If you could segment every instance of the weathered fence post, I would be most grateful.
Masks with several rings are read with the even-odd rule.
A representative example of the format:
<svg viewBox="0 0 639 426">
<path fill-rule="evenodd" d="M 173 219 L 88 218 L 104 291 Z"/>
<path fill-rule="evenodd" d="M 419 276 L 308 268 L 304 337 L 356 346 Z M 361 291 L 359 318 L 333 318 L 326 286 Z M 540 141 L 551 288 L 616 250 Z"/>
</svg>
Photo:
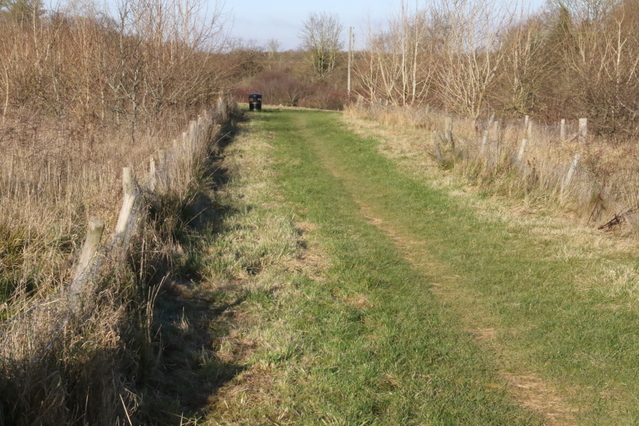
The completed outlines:
<svg viewBox="0 0 639 426">
<path fill-rule="evenodd" d="M 445 130 L 444 135 L 447 143 L 451 145 L 453 145 L 453 138 L 452 134 L 453 124 L 453 120 L 451 116 L 447 116 L 445 119 Z"/>
<path fill-rule="evenodd" d="M 563 197 L 569 186 L 572 180 L 577 168 L 578 162 L 581 156 L 581 154 L 576 154 L 573 159 L 570 166 L 569 170 L 562 184 L 561 191 L 561 196 Z"/>
<path fill-rule="evenodd" d="M 527 140 L 531 137 L 532 131 L 532 125 L 533 125 L 532 121 L 529 116 L 530 115 L 526 115 L 524 121 L 524 136 Z"/>
<path fill-rule="evenodd" d="M 565 119 L 561 119 L 560 126 L 560 140 L 562 143 L 566 142 L 566 121 Z"/>
<path fill-rule="evenodd" d="M 486 129 L 484 132 L 482 139 L 480 150 L 480 156 L 484 156 L 488 139 L 489 129 Z"/>
<path fill-rule="evenodd" d="M 115 230 L 115 235 L 117 239 L 123 237 L 126 231 L 135 202 L 139 192 L 136 184 L 133 178 L 131 168 L 125 167 L 123 170 L 123 188 L 124 196 L 122 205 Z"/>
<path fill-rule="evenodd" d="M 443 157 L 441 153 L 440 144 L 437 142 L 435 142 L 434 146 L 434 150 L 436 158 L 439 164 L 443 162 Z"/>
<path fill-rule="evenodd" d="M 157 172 L 155 160 L 153 156 L 151 156 L 149 162 L 149 179 L 148 184 L 151 191 L 155 191 L 156 179 L 156 174 Z"/>
<path fill-rule="evenodd" d="M 69 288 L 68 299 L 71 311 L 76 313 L 81 307 L 82 301 L 80 297 L 85 283 L 88 279 L 95 256 L 98 251 L 104 227 L 103 222 L 92 221 L 89 224 L 79 260 L 75 271 L 74 278 Z"/>
<path fill-rule="evenodd" d="M 218 100 L 217 106 L 218 112 L 220 119 L 222 122 L 226 121 L 228 117 L 226 116 L 228 115 L 227 108 L 227 104 L 221 96 Z"/>
<path fill-rule="evenodd" d="M 580 118 L 579 121 L 579 142 L 584 144 L 587 140 L 588 132 L 588 119 L 586 118 Z"/>
<path fill-rule="evenodd" d="M 99 246 L 104 228 L 104 223 L 96 221 L 90 221 L 85 239 L 74 277 L 76 280 L 82 277 L 85 273 L 97 251 Z"/>
<path fill-rule="evenodd" d="M 527 138 L 523 138 L 521 144 L 519 152 L 517 158 L 517 162 L 520 163 L 523 159 L 526 147 L 528 140 Z"/>
</svg>

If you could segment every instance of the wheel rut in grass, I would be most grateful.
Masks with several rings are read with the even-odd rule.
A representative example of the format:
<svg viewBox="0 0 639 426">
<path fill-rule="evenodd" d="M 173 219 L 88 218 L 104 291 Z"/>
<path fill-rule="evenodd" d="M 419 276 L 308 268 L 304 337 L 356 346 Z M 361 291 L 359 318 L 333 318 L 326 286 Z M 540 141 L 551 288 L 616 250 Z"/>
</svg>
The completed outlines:
<svg viewBox="0 0 639 426">
<path fill-rule="evenodd" d="M 500 376 L 508 382 L 510 392 L 521 406 L 536 411 L 544 416 L 548 424 L 557 425 L 571 425 L 578 424 L 574 415 L 579 411 L 569 404 L 554 385 L 544 380 L 535 372 L 527 368 L 521 369 L 511 363 L 511 368 L 506 368 L 502 358 L 506 350 L 496 339 L 497 332 L 504 332 L 494 326 L 500 322 L 498 318 L 482 306 L 481 296 L 462 284 L 464 278 L 455 272 L 451 266 L 437 258 L 428 247 L 439 242 L 426 240 L 401 229 L 406 227 L 394 222 L 388 208 L 379 204 L 375 205 L 375 197 L 365 197 L 358 180 L 366 178 L 357 175 L 357 169 L 340 166 L 337 153 L 309 134 L 311 130 L 307 128 L 306 133 L 309 140 L 316 140 L 313 145 L 323 162 L 322 164 L 334 177 L 343 182 L 345 187 L 349 189 L 350 195 L 367 221 L 387 235 L 401 255 L 421 274 L 428 277 L 431 291 L 437 295 L 439 299 L 458 315 L 479 344 L 495 355 L 494 363 Z"/>
<path fill-rule="evenodd" d="M 460 300 L 464 300 L 463 305 L 469 306 L 476 300 L 469 291 L 460 289 L 458 281 L 460 277 L 452 272 L 448 266 L 437 261 L 428 251 L 427 243 L 422 240 L 416 240 L 401 234 L 394 229 L 391 224 L 374 215 L 371 208 L 354 199 L 369 222 L 387 234 L 402 255 L 419 272 L 429 277 L 432 291 L 448 304 L 452 305 L 459 304 Z M 498 358 L 494 361 L 498 368 L 498 373 L 507 380 L 510 385 L 510 391 L 522 406 L 541 413 L 547 420 L 550 425 L 577 425 L 574 414 L 577 410 L 566 402 L 558 390 L 535 374 L 512 371 L 507 371 L 499 366 L 500 362 Z M 469 326 L 468 331 L 473 334 L 480 344 L 496 354 L 503 352 L 503 348 L 495 340 L 496 331 L 495 327 L 485 328 L 470 317 L 464 317 L 464 322 Z M 476 306 L 474 315 L 480 315 L 485 318 L 489 316 L 488 312 L 479 313 Z"/>
</svg>

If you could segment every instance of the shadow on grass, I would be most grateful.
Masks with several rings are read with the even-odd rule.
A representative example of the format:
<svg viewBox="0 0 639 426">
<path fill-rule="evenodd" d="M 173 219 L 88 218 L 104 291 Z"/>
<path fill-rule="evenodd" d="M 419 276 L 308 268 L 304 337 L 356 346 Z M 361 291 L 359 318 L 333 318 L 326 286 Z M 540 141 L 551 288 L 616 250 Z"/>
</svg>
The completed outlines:
<svg viewBox="0 0 639 426">
<path fill-rule="evenodd" d="M 210 400 L 222 386 L 243 371 L 245 367 L 232 361 L 221 359 L 218 355 L 221 342 L 230 332 L 229 321 L 234 312 L 234 308 L 244 301 L 244 296 L 234 292 L 212 291 L 199 284 L 204 272 L 201 252 L 206 249 L 207 238 L 201 238 L 202 234 L 213 236 L 224 232 L 223 222 L 225 218 L 238 212 L 233 206 L 218 201 L 215 192 L 224 190 L 229 180 L 228 171 L 224 165 L 224 149 L 235 140 L 236 127 L 228 127 L 221 132 L 224 136 L 217 144 L 218 148 L 207 161 L 205 177 L 207 185 L 182 211 L 182 220 L 185 225 L 177 239 L 186 250 L 173 272 L 175 278 L 164 283 L 154 305 L 153 341 L 156 349 L 154 369 L 145 382 L 145 394 L 136 421 L 144 424 L 163 425 L 178 425 L 187 424 L 205 415 Z"/>
</svg>

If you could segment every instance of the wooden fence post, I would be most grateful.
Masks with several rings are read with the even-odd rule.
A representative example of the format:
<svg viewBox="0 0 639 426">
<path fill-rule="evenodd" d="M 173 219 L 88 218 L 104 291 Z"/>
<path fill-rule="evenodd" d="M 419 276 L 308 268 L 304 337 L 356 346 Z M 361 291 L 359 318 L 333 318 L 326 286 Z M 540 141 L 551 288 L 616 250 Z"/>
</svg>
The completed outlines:
<svg viewBox="0 0 639 426">
<path fill-rule="evenodd" d="M 571 163 L 571 165 L 567 174 L 562 184 L 561 193 L 561 194 L 563 198 L 565 192 L 568 188 L 572 180 L 578 164 L 578 162 L 581 156 L 581 154 L 576 154 L 573 159 Z"/>
<path fill-rule="evenodd" d="M 89 223 L 89 224 L 79 260 L 74 277 L 75 280 L 79 279 L 87 270 L 93 258 L 97 252 L 101 239 L 104 228 L 103 222 L 93 221 Z"/>
<path fill-rule="evenodd" d="M 71 312 L 79 312 L 82 303 L 81 296 L 84 285 L 88 279 L 90 274 L 95 256 L 98 251 L 104 227 L 103 222 L 92 221 L 89 224 L 79 260 L 75 271 L 74 278 L 69 288 L 68 299 Z"/>
<path fill-rule="evenodd" d="M 221 96 L 218 100 L 217 107 L 220 119 L 222 122 L 226 121 L 228 117 L 227 104 L 224 99 Z"/>
<path fill-rule="evenodd" d="M 153 156 L 151 156 L 149 162 L 149 188 L 152 192 L 153 191 L 155 190 L 157 170 L 155 160 Z"/>
<path fill-rule="evenodd" d="M 532 124 L 533 126 L 532 119 L 531 121 L 529 115 L 526 115 L 524 121 L 524 134 L 526 139 L 530 139 L 532 132 Z"/>
<path fill-rule="evenodd" d="M 561 119 L 560 126 L 560 140 L 562 143 L 566 142 L 566 121 L 565 119 Z"/>
<path fill-rule="evenodd" d="M 122 205 L 115 230 L 116 238 L 122 237 L 126 231 L 135 202 L 138 195 L 138 188 L 133 178 L 131 168 L 125 167 L 123 170 L 123 188 L 124 196 Z"/>
<path fill-rule="evenodd" d="M 453 120 L 451 116 L 447 116 L 445 119 L 445 133 L 444 133 L 446 141 L 448 144 L 453 145 L 453 138 L 452 134 L 453 124 Z"/>
<path fill-rule="evenodd" d="M 588 132 L 588 119 L 586 118 L 580 118 L 579 121 L 579 142 L 584 144 L 587 140 Z"/>
<path fill-rule="evenodd" d="M 523 138 L 517 158 L 517 162 L 519 162 L 520 163 L 523 159 L 528 139 L 524 138 Z"/>
<path fill-rule="evenodd" d="M 489 129 L 486 129 L 484 132 L 482 139 L 480 150 L 480 156 L 484 156 L 487 144 L 488 139 Z"/>
</svg>

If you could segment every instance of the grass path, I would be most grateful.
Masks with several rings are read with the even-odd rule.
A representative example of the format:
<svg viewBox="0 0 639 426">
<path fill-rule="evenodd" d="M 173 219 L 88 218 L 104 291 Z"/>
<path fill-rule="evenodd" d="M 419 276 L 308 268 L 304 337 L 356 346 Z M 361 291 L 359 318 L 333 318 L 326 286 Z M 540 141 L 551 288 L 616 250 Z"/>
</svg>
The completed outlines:
<svg viewBox="0 0 639 426">
<path fill-rule="evenodd" d="M 289 260 L 288 269 L 268 278 L 278 284 L 251 294 L 253 322 L 260 321 L 259 333 L 253 335 L 260 347 L 246 362 L 252 366 L 222 394 L 208 421 L 212 424 L 616 424 L 632 424 L 638 420 L 639 318 L 636 306 L 636 269 L 633 260 L 620 254 L 602 256 L 592 249 L 531 234 L 525 227 L 495 219 L 487 220 L 446 191 L 408 174 L 379 152 L 377 141 L 359 137 L 348 131 L 333 112 L 267 110 L 251 119 L 252 137 L 268 141 L 268 148 L 258 152 L 271 158 L 263 167 L 273 173 L 260 176 L 275 192 L 263 191 L 253 204 L 256 212 L 275 204 L 292 212 L 292 223 L 300 237 L 297 259 Z M 260 393 L 249 390 L 262 375 Z M 309 268 L 307 260 L 314 253 L 319 260 Z"/>
</svg>

